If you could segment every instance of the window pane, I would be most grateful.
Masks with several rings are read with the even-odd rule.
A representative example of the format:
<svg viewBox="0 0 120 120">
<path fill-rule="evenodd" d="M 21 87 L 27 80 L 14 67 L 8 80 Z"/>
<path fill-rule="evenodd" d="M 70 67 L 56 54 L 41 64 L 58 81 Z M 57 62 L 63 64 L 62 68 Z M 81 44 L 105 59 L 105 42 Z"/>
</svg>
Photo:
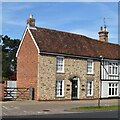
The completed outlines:
<svg viewBox="0 0 120 120">
<path fill-rule="evenodd" d="M 60 95 L 62 95 L 62 89 L 60 89 Z"/>
<path fill-rule="evenodd" d="M 118 72 L 118 67 L 115 67 L 115 74 L 119 74 L 118 73 L 117 70 Z"/>
<path fill-rule="evenodd" d="M 92 87 L 92 82 L 90 82 L 90 90 Z"/>
<path fill-rule="evenodd" d="M 117 95 L 117 88 L 115 88 L 115 95 Z"/>
<path fill-rule="evenodd" d="M 56 90 L 56 95 L 59 95 L 59 89 Z"/>
<path fill-rule="evenodd" d="M 112 68 L 113 67 L 109 66 L 109 73 L 112 74 Z"/>
<path fill-rule="evenodd" d="M 111 95 L 111 88 L 109 88 L 109 95 Z"/>
<path fill-rule="evenodd" d="M 114 74 L 114 68 L 113 66 L 112 74 Z"/>
<path fill-rule="evenodd" d="M 112 88 L 112 95 L 114 95 L 114 88 Z"/>
</svg>

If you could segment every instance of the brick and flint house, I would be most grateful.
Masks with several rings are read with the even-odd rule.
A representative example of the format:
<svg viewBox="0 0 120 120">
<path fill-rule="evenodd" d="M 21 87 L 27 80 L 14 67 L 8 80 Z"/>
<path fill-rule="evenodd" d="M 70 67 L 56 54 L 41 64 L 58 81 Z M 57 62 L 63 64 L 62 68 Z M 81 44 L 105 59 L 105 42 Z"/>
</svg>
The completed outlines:
<svg viewBox="0 0 120 120">
<path fill-rule="evenodd" d="M 81 35 L 49 29 L 37 27 L 35 25 L 35 20 L 32 15 L 27 21 L 27 26 L 24 32 L 21 43 L 18 50 L 16 55 L 17 57 L 17 87 L 25 87 L 27 88 L 31 86 L 34 88 L 34 100 L 62 100 L 85 99 L 95 99 L 101 97 L 101 98 L 118 97 L 120 96 L 120 91 L 119 93 L 120 85 L 120 62 L 119 64 L 120 57 L 118 52 L 120 51 L 120 46 L 117 44 L 113 44 L 108 42 L 108 33 L 105 26 L 100 28 L 99 35 L 99 40 L 94 39 Z"/>
</svg>

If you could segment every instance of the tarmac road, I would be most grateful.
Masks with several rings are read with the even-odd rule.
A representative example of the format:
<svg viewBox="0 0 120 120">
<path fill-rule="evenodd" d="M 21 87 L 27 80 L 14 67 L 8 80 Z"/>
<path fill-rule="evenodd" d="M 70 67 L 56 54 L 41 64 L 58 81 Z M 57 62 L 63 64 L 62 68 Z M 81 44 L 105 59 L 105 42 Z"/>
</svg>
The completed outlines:
<svg viewBox="0 0 120 120">
<path fill-rule="evenodd" d="M 102 120 L 104 119 L 105 120 L 119 120 L 118 117 L 118 111 L 109 111 L 105 112 L 95 112 L 79 113 L 74 113 L 68 114 L 70 113 L 58 114 L 52 114 L 40 115 L 36 115 L 20 116 L 9 116 L 3 117 L 3 120 L 11 120 L 9 119 L 13 120 L 17 120 L 21 119 L 28 120 L 41 119 L 45 120 L 43 119 L 46 119 L 50 120 L 50 118 L 58 119 L 62 118 L 60 119 L 65 118 L 63 119 L 67 118 L 75 120 L 77 118 L 79 118 L 79 120 L 86 120 L 90 119 L 93 120 L 98 118 Z"/>
</svg>

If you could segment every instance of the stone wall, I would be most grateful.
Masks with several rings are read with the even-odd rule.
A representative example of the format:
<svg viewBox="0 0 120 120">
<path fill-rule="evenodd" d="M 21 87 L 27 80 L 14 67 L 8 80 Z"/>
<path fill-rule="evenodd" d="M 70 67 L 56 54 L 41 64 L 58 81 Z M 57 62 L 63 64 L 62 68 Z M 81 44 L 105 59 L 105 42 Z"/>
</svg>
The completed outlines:
<svg viewBox="0 0 120 120">
<path fill-rule="evenodd" d="M 64 60 L 64 73 L 56 73 L 56 58 L 57 57 L 53 56 L 40 55 L 39 58 L 39 70 L 38 85 L 39 93 L 38 91 L 38 96 L 39 100 L 66 100 L 71 99 L 71 92 L 72 84 L 70 80 L 71 77 L 74 76 L 78 76 L 80 80 L 79 91 L 80 91 L 79 98 L 82 99 L 91 99 L 98 98 L 99 87 L 100 75 L 100 64 L 98 61 L 94 61 L 94 74 L 90 75 L 87 74 L 87 60 L 85 59 L 80 59 L 65 57 Z M 56 80 L 60 80 L 58 79 L 63 79 L 64 81 L 64 85 L 65 89 L 64 92 L 64 97 L 62 98 L 57 98 L 55 95 L 56 84 Z M 93 92 L 93 96 L 91 97 L 87 97 L 86 94 L 86 84 L 87 80 L 93 80 L 94 89 Z"/>
</svg>

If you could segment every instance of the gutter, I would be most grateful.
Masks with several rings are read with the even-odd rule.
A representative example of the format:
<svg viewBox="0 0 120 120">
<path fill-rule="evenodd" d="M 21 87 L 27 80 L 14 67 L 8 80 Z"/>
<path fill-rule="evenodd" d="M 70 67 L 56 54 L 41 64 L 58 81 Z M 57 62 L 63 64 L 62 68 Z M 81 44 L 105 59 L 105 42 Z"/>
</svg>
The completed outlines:
<svg viewBox="0 0 120 120">
<path fill-rule="evenodd" d="M 84 56 L 76 55 L 70 54 L 58 53 L 52 52 L 40 51 L 40 53 L 38 54 L 45 55 L 58 56 L 68 57 L 75 58 L 87 59 L 91 59 L 90 58 L 94 60 L 101 61 L 101 59 L 102 58 L 98 57 Z M 106 60 L 120 60 L 120 59 L 106 58 L 103 59 Z"/>
</svg>

